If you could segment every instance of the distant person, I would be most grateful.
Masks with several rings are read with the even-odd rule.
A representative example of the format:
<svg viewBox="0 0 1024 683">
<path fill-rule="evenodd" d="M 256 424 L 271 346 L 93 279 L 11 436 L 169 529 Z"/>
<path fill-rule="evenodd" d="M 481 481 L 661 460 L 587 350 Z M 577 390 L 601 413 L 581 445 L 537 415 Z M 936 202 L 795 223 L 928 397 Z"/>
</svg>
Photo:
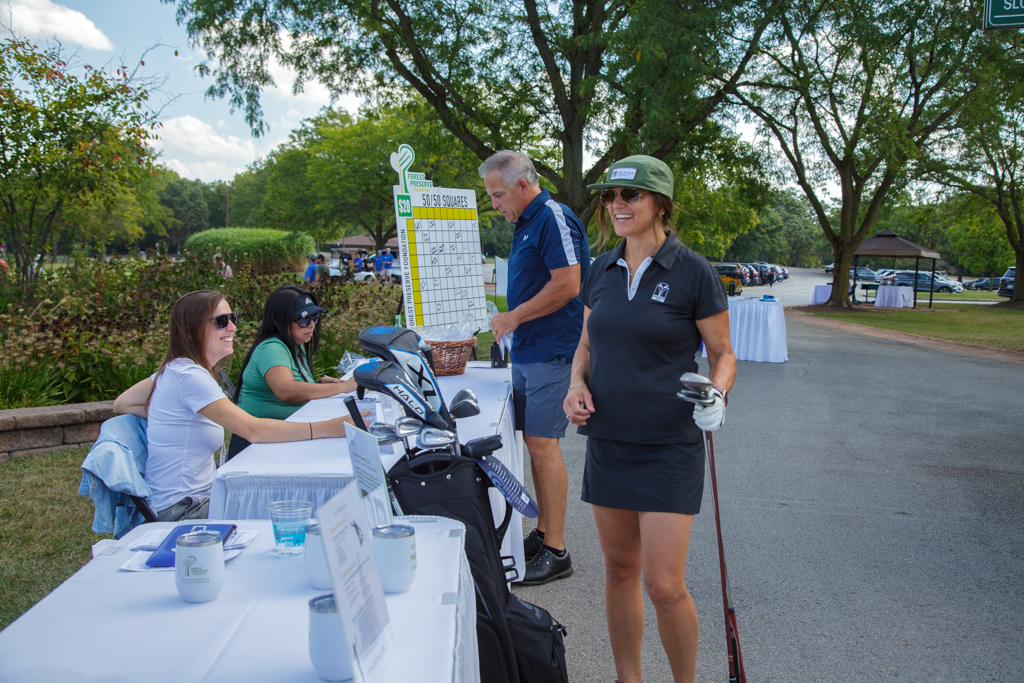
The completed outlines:
<svg viewBox="0 0 1024 683">
<path fill-rule="evenodd" d="M 6 243 L 4 242 L 0 242 L 0 257 L 2 257 L 6 258 L 7 254 Z"/>
<path fill-rule="evenodd" d="M 233 272 L 231 268 L 223 259 L 221 254 L 218 253 L 214 255 L 213 260 L 216 268 L 224 278 L 229 278 L 233 277 Z"/>
<path fill-rule="evenodd" d="M 320 343 L 320 323 L 327 310 L 319 306 L 313 294 L 295 285 L 285 285 L 273 291 L 267 299 L 261 323 L 252 346 L 243 364 L 234 398 L 238 406 L 255 417 L 285 420 L 310 400 L 356 391 L 354 379 L 345 381 L 326 375 L 316 379 L 311 363 Z M 231 458 L 250 444 L 236 433 L 230 443 L 227 457 Z"/>
<path fill-rule="evenodd" d="M 307 256 L 308 264 L 305 271 L 304 279 L 307 284 L 312 284 L 316 278 L 316 262 L 315 264 L 316 254 L 310 254 Z"/>
<path fill-rule="evenodd" d="M 353 273 L 356 274 L 363 272 L 364 268 L 364 262 L 361 254 L 357 252 L 357 253 L 353 260 Z"/>
<path fill-rule="evenodd" d="M 329 281 L 330 274 L 329 273 L 329 269 L 325 262 L 324 256 L 321 254 L 317 254 L 315 258 L 315 282 L 319 284 Z"/>
<path fill-rule="evenodd" d="M 383 279 L 385 284 L 391 284 L 392 280 L 392 269 L 394 258 L 389 248 L 385 248 L 383 256 Z"/>
<path fill-rule="evenodd" d="M 384 259 L 383 254 L 381 250 L 377 250 L 377 251 L 374 257 L 374 270 L 376 279 L 380 283 L 382 280 L 383 267 Z"/>
<path fill-rule="evenodd" d="M 776 279 L 776 273 L 774 268 L 770 268 L 768 274 L 768 282 L 770 289 L 771 289 Z"/>
<path fill-rule="evenodd" d="M 254 443 L 274 443 L 345 437 L 345 422 L 352 423 L 349 416 L 314 423 L 255 418 L 225 396 L 212 374 L 217 365 L 232 354 L 237 317 L 220 292 L 201 290 L 184 295 L 173 305 L 168 352 L 156 373 L 134 385 L 116 398 L 113 405 L 114 413 L 129 413 L 148 420 L 147 431 L 148 459 L 144 479 L 153 492 L 148 502 L 162 522 L 206 518 L 215 472 L 214 453 L 224 446 L 224 428 Z"/>
<path fill-rule="evenodd" d="M 553 200 L 547 190 L 540 189 L 535 168 L 530 158 L 518 152 L 506 150 L 493 154 L 478 169 L 494 209 L 515 226 L 508 264 L 508 312 L 493 315 L 490 328 L 496 340 L 512 332 L 512 378 L 516 429 L 524 431 L 540 512 L 536 528 L 523 540 L 527 561 L 523 585 L 539 585 L 573 574 L 572 559 L 564 544 L 564 535 L 568 480 L 559 442 L 569 422 L 561 403 L 570 387 L 570 373 L 583 322 L 583 305 L 577 295 L 590 263 L 586 230 L 570 208 Z"/>
<path fill-rule="evenodd" d="M 0 271 L 5 277 L 9 275 L 9 271 L 7 261 L 0 257 Z"/>
<path fill-rule="evenodd" d="M 672 228 L 674 178 L 668 165 L 652 157 L 637 154 L 611 164 L 605 182 L 587 186 L 598 193 L 604 209 L 596 216 L 601 243 L 613 233 L 623 239 L 614 249 L 599 256 L 590 267 L 580 293 L 584 308 L 583 332 L 574 356 L 571 385 L 562 407 L 587 440 L 581 499 L 590 504 L 604 560 L 606 617 L 618 681 L 642 681 L 641 648 L 645 626 L 643 587 L 656 609 L 659 635 L 676 682 L 694 681 L 698 650 L 698 614 L 684 578 L 694 516 L 700 511 L 704 487 L 705 454 L 701 431 L 716 431 L 724 421 L 726 396 L 736 376 L 736 358 L 731 346 L 727 294 L 714 268 L 705 258 L 682 245 Z M 695 354 L 704 341 L 714 403 L 697 407 L 676 397 L 681 374 L 698 370 Z"/>
<path fill-rule="evenodd" d="M 343 265 L 347 265 L 351 263 L 352 259 L 350 252 L 346 251 L 342 251 L 340 256 L 340 260 Z"/>
</svg>

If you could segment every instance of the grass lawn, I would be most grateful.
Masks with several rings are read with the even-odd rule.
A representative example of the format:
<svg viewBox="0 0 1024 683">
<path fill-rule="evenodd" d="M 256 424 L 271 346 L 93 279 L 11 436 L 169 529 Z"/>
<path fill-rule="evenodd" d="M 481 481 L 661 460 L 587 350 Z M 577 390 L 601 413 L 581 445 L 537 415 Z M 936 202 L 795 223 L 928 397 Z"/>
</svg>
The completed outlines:
<svg viewBox="0 0 1024 683">
<path fill-rule="evenodd" d="M 93 506 L 90 499 L 77 494 L 81 476 L 80 466 L 88 449 L 70 449 L 36 457 L 19 458 L 0 464 L 0 629 L 4 628 L 88 562 L 91 558 L 91 545 L 102 538 L 113 537 L 91 533 Z"/>
<path fill-rule="evenodd" d="M 934 309 L 918 309 L 882 310 L 864 307 L 854 311 L 833 311 L 811 314 L 817 316 L 889 330 L 939 339 L 988 347 L 1024 352 L 1024 311 L 969 304 L 937 304 Z"/>
<path fill-rule="evenodd" d="M 963 301 L 967 300 L 972 301 L 1005 301 L 1007 297 L 1000 297 L 996 292 L 964 290 L 962 293 L 934 293 L 934 300 L 938 300 Z M 925 292 L 919 292 L 918 297 L 919 305 L 922 300 L 927 304 L 929 294 Z"/>
<path fill-rule="evenodd" d="M 489 360 L 490 356 L 489 354 L 490 344 L 494 341 L 494 337 L 489 330 L 482 330 L 477 336 L 477 356 L 479 360 Z M 500 312 L 507 312 L 508 310 L 506 297 L 487 295 L 487 301 L 495 301 Z"/>
</svg>

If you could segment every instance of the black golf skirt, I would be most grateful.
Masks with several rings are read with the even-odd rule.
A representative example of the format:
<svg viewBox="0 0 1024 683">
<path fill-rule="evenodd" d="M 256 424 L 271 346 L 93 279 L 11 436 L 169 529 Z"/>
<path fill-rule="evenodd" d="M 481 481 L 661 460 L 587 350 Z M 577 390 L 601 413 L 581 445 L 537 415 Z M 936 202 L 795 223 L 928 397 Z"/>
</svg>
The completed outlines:
<svg viewBox="0 0 1024 683">
<path fill-rule="evenodd" d="M 686 443 L 651 445 L 588 437 L 581 499 L 590 504 L 619 509 L 650 512 L 667 512 L 691 515 L 699 514 L 704 488 L 705 455 L 703 443 Z"/>
</svg>

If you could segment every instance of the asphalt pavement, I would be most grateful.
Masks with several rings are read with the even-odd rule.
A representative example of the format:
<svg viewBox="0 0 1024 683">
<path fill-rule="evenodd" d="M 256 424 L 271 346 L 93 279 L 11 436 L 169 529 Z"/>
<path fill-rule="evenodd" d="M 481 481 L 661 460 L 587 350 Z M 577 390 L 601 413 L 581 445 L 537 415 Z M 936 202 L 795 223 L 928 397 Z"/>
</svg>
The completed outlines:
<svg viewBox="0 0 1024 683">
<path fill-rule="evenodd" d="M 919 681 L 1024 681 L 1024 455 L 1021 421 L 1024 410 L 1024 365 L 954 354 L 787 319 L 790 361 L 780 364 L 741 362 L 725 425 L 715 436 L 725 549 L 747 678 L 752 683 Z M 570 681 L 611 683 L 615 678 L 603 606 L 603 564 L 589 507 L 579 500 L 586 441 L 573 433 L 561 441 L 570 481 L 567 541 L 575 565 L 575 576 L 542 587 L 516 587 L 516 594 L 545 607 L 569 629 L 566 644 Z M 727 662 L 712 502 L 706 489 L 703 510 L 695 522 L 686 576 L 702 622 L 697 681 L 726 682 Z M 644 651 L 644 681 L 654 683 L 673 680 L 658 638 L 654 611 L 648 600 Z"/>
</svg>

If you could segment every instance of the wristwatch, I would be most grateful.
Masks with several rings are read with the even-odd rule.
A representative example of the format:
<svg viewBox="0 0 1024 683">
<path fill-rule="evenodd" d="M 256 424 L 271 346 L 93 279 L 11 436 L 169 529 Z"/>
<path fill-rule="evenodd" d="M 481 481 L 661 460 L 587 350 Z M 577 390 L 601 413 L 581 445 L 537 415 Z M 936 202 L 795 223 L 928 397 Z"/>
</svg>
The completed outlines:
<svg viewBox="0 0 1024 683">
<path fill-rule="evenodd" d="M 728 404 L 728 392 L 725 390 L 717 386 L 712 387 L 717 390 L 722 394 L 723 398 L 724 405 L 727 406 Z"/>
</svg>

